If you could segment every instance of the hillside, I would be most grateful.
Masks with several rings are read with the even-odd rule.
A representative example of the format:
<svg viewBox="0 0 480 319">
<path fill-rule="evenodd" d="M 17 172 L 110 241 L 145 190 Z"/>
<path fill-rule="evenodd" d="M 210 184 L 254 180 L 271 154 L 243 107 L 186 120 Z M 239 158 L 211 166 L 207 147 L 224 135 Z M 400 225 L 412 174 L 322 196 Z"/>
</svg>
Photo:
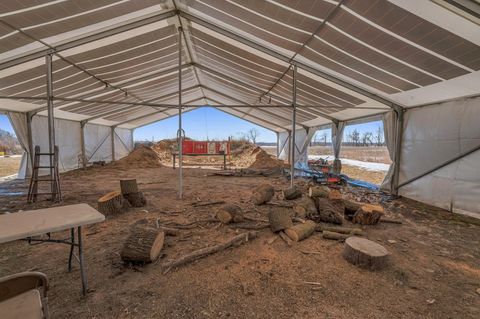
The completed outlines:
<svg viewBox="0 0 480 319">
<path fill-rule="evenodd" d="M 3 152 L 6 154 L 20 154 L 22 153 L 22 149 L 17 139 L 14 135 L 9 132 L 2 129 L 0 129 L 0 153 Z"/>
</svg>

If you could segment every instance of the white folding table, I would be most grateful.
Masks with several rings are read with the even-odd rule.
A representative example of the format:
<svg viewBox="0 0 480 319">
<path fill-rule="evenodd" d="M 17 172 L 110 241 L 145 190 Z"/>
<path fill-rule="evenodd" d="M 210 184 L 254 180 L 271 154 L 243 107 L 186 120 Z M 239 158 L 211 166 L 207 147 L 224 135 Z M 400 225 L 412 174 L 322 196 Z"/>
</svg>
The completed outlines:
<svg viewBox="0 0 480 319">
<path fill-rule="evenodd" d="M 82 226 L 97 223 L 105 220 L 105 216 L 87 204 L 75 204 L 21 212 L 0 215 L 0 243 L 4 243 L 21 239 L 27 240 L 31 244 L 45 242 L 49 242 L 66 244 L 70 246 L 70 251 L 68 263 L 68 271 L 70 272 L 72 268 L 72 257 L 75 257 L 79 263 L 82 283 L 82 294 L 86 295 L 87 285 L 83 257 L 83 250 L 81 230 Z M 70 238 L 64 239 L 53 239 L 50 234 L 54 232 L 62 231 L 70 228 Z M 34 238 L 34 236 L 46 235 L 47 233 L 48 238 Z M 78 249 L 78 256 L 73 253 L 76 246 Z M 75 240 L 75 229 L 77 229 L 77 240 Z"/>
</svg>

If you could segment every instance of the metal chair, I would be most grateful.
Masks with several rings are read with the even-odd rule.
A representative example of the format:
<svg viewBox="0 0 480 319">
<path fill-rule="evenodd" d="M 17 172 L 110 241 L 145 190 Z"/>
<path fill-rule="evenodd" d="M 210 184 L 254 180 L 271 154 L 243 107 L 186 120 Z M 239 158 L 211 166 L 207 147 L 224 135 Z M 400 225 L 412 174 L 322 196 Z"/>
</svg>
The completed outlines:
<svg viewBox="0 0 480 319">
<path fill-rule="evenodd" d="M 46 319 L 50 319 L 48 308 L 48 299 L 47 295 L 48 289 L 48 280 L 45 274 L 38 272 L 24 272 L 0 278 L 0 311 L 2 319 L 35 319 L 39 318 Z"/>
</svg>

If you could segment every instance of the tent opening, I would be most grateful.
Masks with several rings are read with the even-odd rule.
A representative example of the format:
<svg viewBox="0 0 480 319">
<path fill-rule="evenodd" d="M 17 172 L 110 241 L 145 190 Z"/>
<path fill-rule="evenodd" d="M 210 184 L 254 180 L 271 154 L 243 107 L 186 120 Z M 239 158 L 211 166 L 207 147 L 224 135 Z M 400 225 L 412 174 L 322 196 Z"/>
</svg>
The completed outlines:
<svg viewBox="0 0 480 319">
<path fill-rule="evenodd" d="M 16 178 L 21 162 L 22 158 L 23 150 L 17 138 L 9 118 L 5 114 L 0 114 L 0 181 L 3 181 L 11 179 Z"/>
</svg>

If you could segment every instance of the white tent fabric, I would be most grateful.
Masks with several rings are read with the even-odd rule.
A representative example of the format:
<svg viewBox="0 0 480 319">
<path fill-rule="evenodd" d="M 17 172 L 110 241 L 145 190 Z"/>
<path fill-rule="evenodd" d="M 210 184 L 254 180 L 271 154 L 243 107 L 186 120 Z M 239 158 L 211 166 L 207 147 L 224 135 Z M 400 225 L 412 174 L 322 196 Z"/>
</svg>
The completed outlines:
<svg viewBox="0 0 480 319">
<path fill-rule="evenodd" d="M 46 115 L 45 55 L 53 54 L 53 102 L 56 118 L 75 122 L 58 122 L 57 134 L 62 147 L 62 170 L 78 166 L 79 144 L 80 122 L 85 123 L 85 149 L 90 160 L 112 160 L 111 126 L 129 130 L 176 115 L 179 92 L 187 111 L 207 104 L 281 134 L 280 141 L 285 141 L 292 119 L 293 66 L 297 66 L 297 123 L 299 127 L 310 128 L 337 122 L 349 122 L 366 117 L 407 110 L 401 161 L 401 182 L 428 167 L 434 167 L 436 161 L 454 154 L 456 140 L 450 134 L 451 125 L 462 127 L 471 120 L 457 117 L 457 110 L 465 108 L 465 98 L 480 95 L 480 6 L 472 2 L 467 11 L 457 0 L 455 10 L 440 1 L 387 0 L 365 1 L 359 0 L 265 1 L 217 0 L 62 1 L 9 0 L 0 2 L 0 111 L 36 114 L 32 129 L 34 141 L 45 147 L 45 124 L 41 117 Z M 431 138 L 421 141 L 408 134 L 419 131 L 422 124 L 426 131 L 430 128 L 449 140 L 441 141 Z M 445 119 L 434 113 L 431 117 L 423 115 L 423 105 L 450 102 L 444 105 Z M 125 154 L 130 147 L 128 138 L 119 134 L 112 136 L 119 156 Z M 411 156 L 412 145 L 422 145 L 421 153 L 429 156 Z M 178 89 L 179 55 L 181 59 L 182 91 Z M 297 135 L 301 140 L 307 131 L 300 129 Z M 280 155 L 285 157 L 288 152 L 288 143 Z M 449 182 L 463 183 L 450 175 Z M 426 195 L 420 199 L 436 204 Z M 435 106 L 427 106 L 424 110 L 436 110 Z M 412 188 L 415 183 L 401 188 Z"/>
<path fill-rule="evenodd" d="M 397 117 L 395 112 L 390 112 L 383 115 L 382 119 L 384 130 L 384 137 L 385 141 L 389 154 L 390 159 L 392 162 L 386 175 L 381 185 L 381 189 L 385 191 L 393 191 L 393 178 L 394 174 L 395 166 L 397 162 L 395 158 L 395 150 L 396 140 L 395 133 L 396 131 Z"/>
<path fill-rule="evenodd" d="M 401 157 L 400 176 L 400 184 L 420 175 L 428 170 L 456 157 L 463 153 L 480 146 L 480 127 L 477 122 L 480 117 L 480 97 L 447 102 L 406 111 Z M 480 166 L 480 152 L 477 151 L 400 188 L 400 194 L 453 211 L 461 212 L 466 211 L 480 213 Z"/>
<path fill-rule="evenodd" d="M 25 178 L 31 174 L 32 165 L 31 160 L 29 148 L 29 141 L 28 130 L 27 115 L 24 113 L 12 112 L 8 112 L 8 116 L 9 118 L 16 136 L 24 152 L 23 152 L 21 161 L 19 167 L 17 178 L 21 179 Z"/>
<path fill-rule="evenodd" d="M 338 159 L 340 155 L 341 145 L 343 137 L 343 133 L 345 128 L 345 122 L 340 122 L 332 124 L 332 145 L 335 159 Z"/>
</svg>

